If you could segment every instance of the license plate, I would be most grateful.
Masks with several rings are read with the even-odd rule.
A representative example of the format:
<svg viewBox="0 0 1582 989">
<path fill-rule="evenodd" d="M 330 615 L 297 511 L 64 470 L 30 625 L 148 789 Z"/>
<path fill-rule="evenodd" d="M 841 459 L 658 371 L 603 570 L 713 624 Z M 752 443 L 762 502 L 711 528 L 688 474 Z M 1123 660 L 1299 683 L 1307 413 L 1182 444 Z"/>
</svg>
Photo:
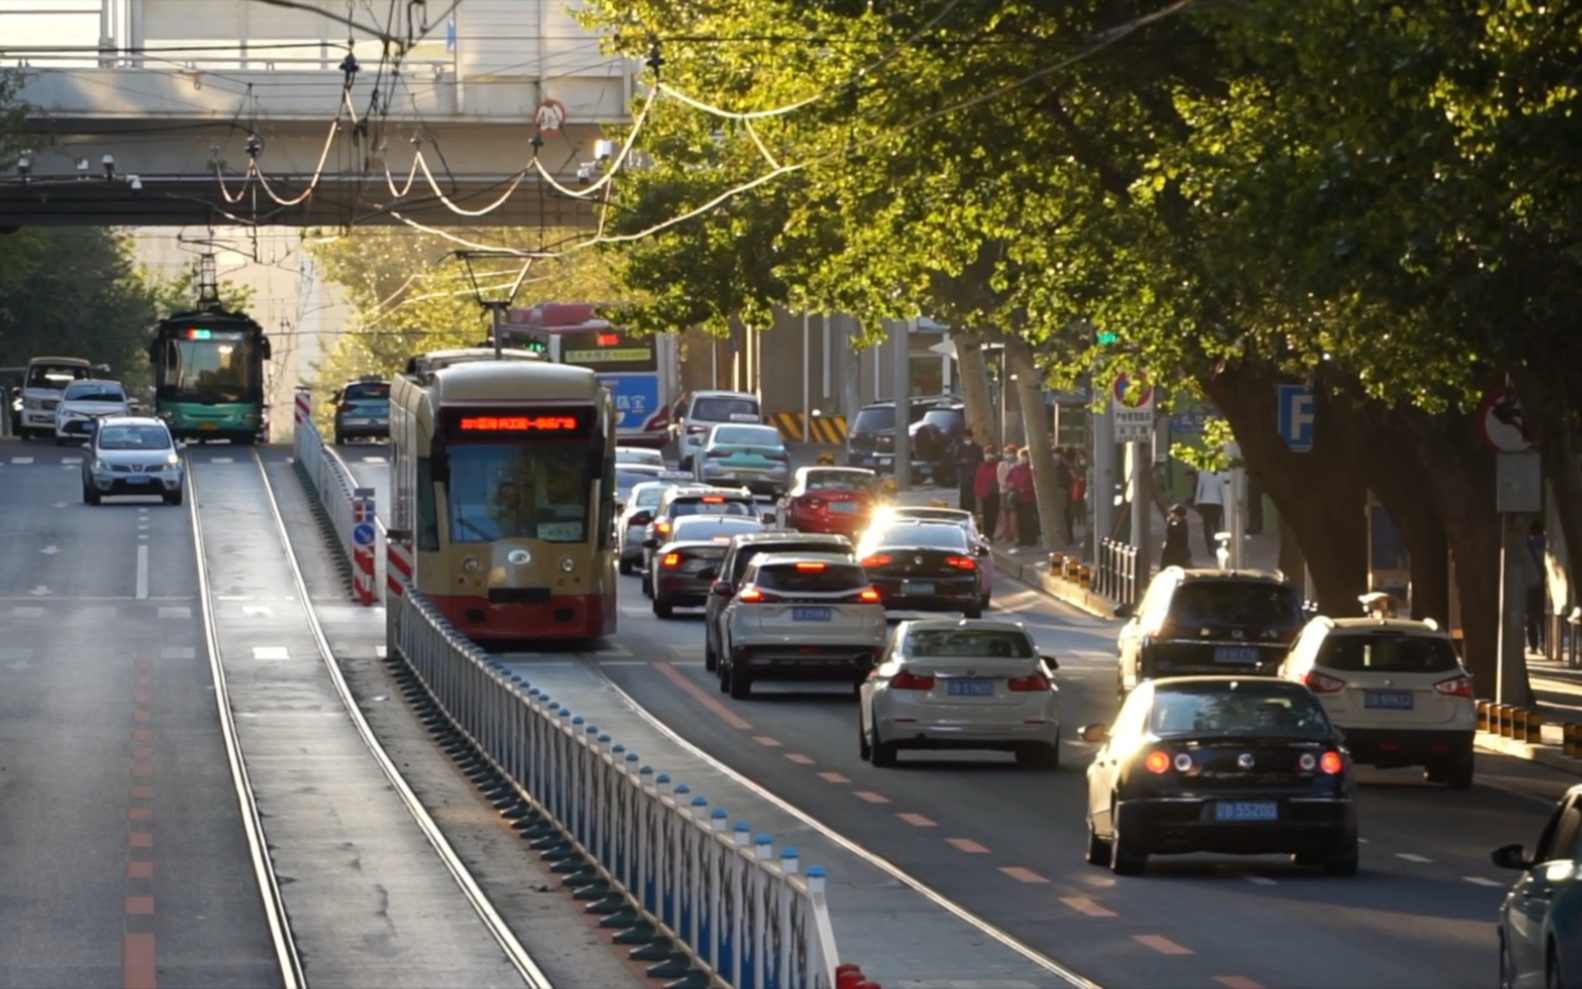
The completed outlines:
<svg viewBox="0 0 1582 989">
<path fill-rule="evenodd" d="M 126 479 L 129 484 L 145 484 L 150 482 L 154 479 L 144 475 L 132 475 Z"/>
<path fill-rule="evenodd" d="M 1215 819 L 1219 821 L 1278 821 L 1278 805 L 1275 801 L 1239 802 L 1218 802 L 1215 806 Z"/>
<path fill-rule="evenodd" d="M 371 425 L 370 420 L 361 418 L 349 418 L 343 421 L 345 425 Z"/>
<path fill-rule="evenodd" d="M 935 593 L 935 586 L 933 583 L 912 581 L 903 581 L 901 585 L 901 594 L 906 595 L 920 595 L 927 596 Z"/>
<path fill-rule="evenodd" d="M 850 502 L 836 502 L 831 505 L 831 510 L 836 513 L 841 514 L 855 514 L 858 506 Z"/>
<path fill-rule="evenodd" d="M 1409 710 L 1414 709 L 1414 694 L 1409 691 L 1381 691 L 1369 690 L 1364 692 L 1364 707 L 1370 709 Z"/>
<path fill-rule="evenodd" d="M 215 423 L 209 422 L 201 423 L 199 428 L 203 430 L 217 430 L 219 426 Z"/>
<path fill-rule="evenodd" d="M 816 621 L 827 622 L 832 620 L 832 609 L 828 607 L 793 607 L 792 612 L 793 621 Z"/>
<path fill-rule="evenodd" d="M 882 466 L 887 466 L 891 464 L 894 458 L 890 456 L 881 456 L 877 458 L 877 463 Z"/>
<path fill-rule="evenodd" d="M 947 694 L 953 696 L 995 696 L 995 685 L 993 680 L 949 680 L 947 684 Z"/>
<path fill-rule="evenodd" d="M 876 462 L 876 458 L 872 456 L 867 456 L 862 459 L 862 463 L 866 466 L 873 466 Z"/>
<path fill-rule="evenodd" d="M 1214 659 L 1218 663 L 1256 664 L 1259 659 L 1259 650 L 1251 647 L 1228 647 L 1223 646 L 1215 648 Z"/>
</svg>

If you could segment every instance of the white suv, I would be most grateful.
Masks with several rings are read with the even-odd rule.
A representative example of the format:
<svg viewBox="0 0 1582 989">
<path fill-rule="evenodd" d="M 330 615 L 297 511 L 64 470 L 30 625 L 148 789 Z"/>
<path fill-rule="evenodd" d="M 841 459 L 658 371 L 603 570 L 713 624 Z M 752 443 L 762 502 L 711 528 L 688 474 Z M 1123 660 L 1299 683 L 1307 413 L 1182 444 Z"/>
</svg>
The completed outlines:
<svg viewBox="0 0 1582 989">
<path fill-rule="evenodd" d="M 1426 778 L 1460 790 L 1473 785 L 1473 739 L 1476 727 L 1476 710 L 1471 678 L 1461 661 L 1450 637 L 1431 622 L 1372 618 L 1331 619 L 1319 616 L 1306 625 L 1278 672 L 1282 678 L 1303 683 L 1319 697 L 1331 721 L 1343 731 L 1354 762 L 1382 767 L 1425 766 Z"/>
<path fill-rule="evenodd" d="M 884 647 L 888 628 L 879 593 L 872 587 L 864 569 L 849 556 L 835 553 L 768 554 L 753 557 L 720 623 L 723 634 L 718 661 L 720 689 L 736 699 L 748 699 L 754 681 L 772 679 L 845 681 L 858 688 L 870 673 Z"/>
<path fill-rule="evenodd" d="M 731 391 L 710 390 L 694 392 L 684 402 L 673 427 L 678 448 L 677 454 L 681 470 L 690 472 L 694 470 L 693 459 L 700 451 L 712 427 L 721 424 L 760 424 L 764 422 L 761 405 L 757 397 L 750 393 Z"/>
</svg>

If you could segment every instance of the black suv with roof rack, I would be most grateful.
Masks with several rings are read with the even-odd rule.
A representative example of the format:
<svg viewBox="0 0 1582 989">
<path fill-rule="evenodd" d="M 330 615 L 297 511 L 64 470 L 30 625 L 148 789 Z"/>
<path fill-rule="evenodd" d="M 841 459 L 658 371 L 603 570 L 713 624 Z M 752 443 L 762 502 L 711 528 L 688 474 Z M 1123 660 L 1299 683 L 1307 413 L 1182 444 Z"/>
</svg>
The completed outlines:
<svg viewBox="0 0 1582 989">
<path fill-rule="evenodd" d="M 1210 674 L 1275 676 L 1307 619 L 1299 591 L 1278 571 L 1167 568 L 1156 574 L 1139 604 L 1116 607 L 1116 617 L 1127 619 L 1118 637 L 1117 692 L 1122 696 L 1143 681 L 1158 678 Z"/>
<path fill-rule="evenodd" d="M 932 480 L 936 483 L 947 486 L 955 484 L 955 456 L 965 430 L 964 405 L 956 396 L 912 397 L 909 404 L 909 432 L 912 470 L 915 478 Z M 880 473 L 893 472 L 895 447 L 895 401 L 886 400 L 865 405 L 850 423 L 847 441 L 847 465 L 872 469 Z"/>
</svg>

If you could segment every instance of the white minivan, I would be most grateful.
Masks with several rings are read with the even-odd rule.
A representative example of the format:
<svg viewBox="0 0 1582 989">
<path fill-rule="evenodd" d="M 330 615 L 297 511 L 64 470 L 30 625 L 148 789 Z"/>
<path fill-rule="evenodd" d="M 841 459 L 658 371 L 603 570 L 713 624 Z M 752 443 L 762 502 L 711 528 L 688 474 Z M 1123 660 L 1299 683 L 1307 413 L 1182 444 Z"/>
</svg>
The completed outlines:
<svg viewBox="0 0 1582 989">
<path fill-rule="evenodd" d="M 21 394 L 22 406 L 18 424 L 18 435 L 24 440 L 34 437 L 54 437 L 56 433 L 57 411 L 63 392 L 70 383 L 94 378 L 94 368 L 87 360 L 67 357 L 34 357 L 29 362 Z"/>
</svg>

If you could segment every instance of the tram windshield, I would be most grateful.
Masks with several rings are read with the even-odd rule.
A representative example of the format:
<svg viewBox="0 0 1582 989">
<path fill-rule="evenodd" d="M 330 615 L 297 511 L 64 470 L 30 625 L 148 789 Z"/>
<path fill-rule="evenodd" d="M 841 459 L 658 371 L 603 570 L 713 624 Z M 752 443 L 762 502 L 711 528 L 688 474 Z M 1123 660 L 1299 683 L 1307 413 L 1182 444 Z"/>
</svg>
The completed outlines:
<svg viewBox="0 0 1582 989">
<path fill-rule="evenodd" d="M 526 444 L 458 444 L 450 448 L 448 497 L 450 541 L 454 544 L 488 542 L 503 539 L 526 538 L 555 543 L 577 543 L 586 540 L 593 478 L 589 476 L 589 459 L 585 445 L 530 443 Z"/>
</svg>

